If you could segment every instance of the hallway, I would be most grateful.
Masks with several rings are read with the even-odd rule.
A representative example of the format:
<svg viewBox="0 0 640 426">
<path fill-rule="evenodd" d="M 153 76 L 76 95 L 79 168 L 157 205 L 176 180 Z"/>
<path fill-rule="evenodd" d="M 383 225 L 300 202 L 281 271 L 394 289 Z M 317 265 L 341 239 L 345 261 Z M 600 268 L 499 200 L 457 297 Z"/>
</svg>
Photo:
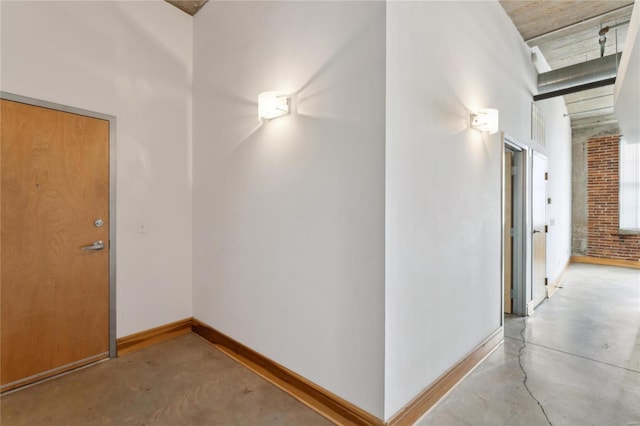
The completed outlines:
<svg viewBox="0 0 640 426">
<path fill-rule="evenodd" d="M 640 421 L 640 288 L 640 270 L 580 264 L 572 264 L 557 293 L 540 306 L 529 319 L 505 316 L 505 342 L 495 351 L 417 424 L 424 425 L 637 425 Z M 523 370 L 527 378 L 525 387 Z"/>
</svg>

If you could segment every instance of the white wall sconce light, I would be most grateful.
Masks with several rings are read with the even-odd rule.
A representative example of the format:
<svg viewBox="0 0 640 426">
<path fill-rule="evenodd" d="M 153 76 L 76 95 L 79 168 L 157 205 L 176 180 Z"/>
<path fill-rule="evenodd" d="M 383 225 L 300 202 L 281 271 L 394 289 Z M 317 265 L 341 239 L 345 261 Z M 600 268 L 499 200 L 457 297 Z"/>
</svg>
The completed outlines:
<svg viewBox="0 0 640 426">
<path fill-rule="evenodd" d="M 289 98 L 285 93 L 271 91 L 261 93 L 258 97 L 258 105 L 259 109 L 258 114 L 260 122 L 264 119 L 270 120 L 282 116 L 290 114 L 290 102 Z"/>
<path fill-rule="evenodd" d="M 470 118 L 470 127 L 481 132 L 489 132 L 489 134 L 493 134 L 498 131 L 499 119 L 499 113 L 497 109 L 480 109 L 475 112 L 472 112 Z"/>
</svg>

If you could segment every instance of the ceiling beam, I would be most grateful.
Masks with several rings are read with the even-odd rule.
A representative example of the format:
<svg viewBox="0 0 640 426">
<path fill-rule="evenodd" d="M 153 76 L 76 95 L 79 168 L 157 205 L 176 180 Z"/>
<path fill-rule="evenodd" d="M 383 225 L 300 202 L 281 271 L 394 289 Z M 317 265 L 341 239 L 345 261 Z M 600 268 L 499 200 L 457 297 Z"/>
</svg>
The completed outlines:
<svg viewBox="0 0 640 426">
<path fill-rule="evenodd" d="M 567 94 L 579 92 L 584 91 L 591 89 L 615 84 L 616 78 L 615 77 L 584 84 L 570 87 L 563 89 L 536 95 L 532 98 L 536 101 L 562 96 Z"/>
<path fill-rule="evenodd" d="M 574 130 L 590 128 L 600 128 L 609 126 L 613 125 L 617 126 L 617 120 L 613 114 L 603 114 L 594 116 L 578 118 L 579 117 L 571 117 L 571 128 Z"/>
</svg>

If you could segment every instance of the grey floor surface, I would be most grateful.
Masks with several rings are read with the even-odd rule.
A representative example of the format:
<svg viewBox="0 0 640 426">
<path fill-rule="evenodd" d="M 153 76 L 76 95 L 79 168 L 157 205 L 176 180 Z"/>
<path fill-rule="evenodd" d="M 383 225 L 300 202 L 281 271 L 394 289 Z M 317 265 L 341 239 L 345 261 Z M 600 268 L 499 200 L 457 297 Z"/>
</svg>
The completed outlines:
<svg viewBox="0 0 640 426">
<path fill-rule="evenodd" d="M 504 343 L 417 423 L 420 425 L 623 425 L 640 425 L 640 270 L 577 264 L 572 265 L 560 289 L 527 319 L 506 316 Z M 1 426 L 78 425 L 329 425 L 328 421 L 294 399 L 227 357 L 194 335 L 188 335 L 6 395 L 1 398 Z"/>
<path fill-rule="evenodd" d="M 178 426 L 183 425 L 332 425 L 327 420 L 276 387 L 229 358 L 195 335 L 190 334 L 12 393 L 2 397 L 1 426 L 136 425 Z"/>
<path fill-rule="evenodd" d="M 640 424 L 640 270 L 636 269 L 573 264 L 557 293 L 541 305 L 532 316 L 527 319 L 510 316 L 505 317 L 505 342 L 417 423 L 422 426 L 431 425 L 623 425 L 628 426 Z M 528 390 L 524 385 L 525 371 Z"/>
</svg>

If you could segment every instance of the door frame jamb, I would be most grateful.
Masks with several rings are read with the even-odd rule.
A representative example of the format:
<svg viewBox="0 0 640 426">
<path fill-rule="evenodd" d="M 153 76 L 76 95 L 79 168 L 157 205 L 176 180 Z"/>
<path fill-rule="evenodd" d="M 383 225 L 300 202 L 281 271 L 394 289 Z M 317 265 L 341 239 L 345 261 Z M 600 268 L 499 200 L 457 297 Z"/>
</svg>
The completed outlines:
<svg viewBox="0 0 640 426">
<path fill-rule="evenodd" d="M 518 278 L 517 282 L 518 288 L 514 287 L 514 292 L 516 297 L 513 304 L 513 314 L 523 316 L 527 316 L 527 297 L 529 262 L 529 252 L 528 248 L 529 240 L 527 231 L 529 222 L 527 214 L 529 206 L 528 202 L 529 174 L 529 167 L 530 147 L 520 143 L 514 138 L 504 133 L 502 147 L 502 167 L 503 171 L 502 180 L 502 232 L 504 232 L 505 216 L 504 218 L 505 188 L 505 183 L 504 154 L 505 149 L 509 149 L 519 154 L 520 167 L 521 169 L 513 185 L 519 192 L 519 200 L 513 200 L 519 202 L 518 210 L 514 209 L 514 215 L 518 214 L 517 220 L 520 226 L 520 234 L 519 241 L 512 246 L 518 251 L 511 260 L 518 259 L 519 263 L 518 267 L 513 269 L 513 273 L 518 274 Z M 501 298 L 504 294 L 504 275 L 503 278 L 502 293 Z M 504 263 L 504 243 L 503 241 L 502 257 Z M 502 276 L 504 273 L 504 265 L 502 265 Z"/>
</svg>

